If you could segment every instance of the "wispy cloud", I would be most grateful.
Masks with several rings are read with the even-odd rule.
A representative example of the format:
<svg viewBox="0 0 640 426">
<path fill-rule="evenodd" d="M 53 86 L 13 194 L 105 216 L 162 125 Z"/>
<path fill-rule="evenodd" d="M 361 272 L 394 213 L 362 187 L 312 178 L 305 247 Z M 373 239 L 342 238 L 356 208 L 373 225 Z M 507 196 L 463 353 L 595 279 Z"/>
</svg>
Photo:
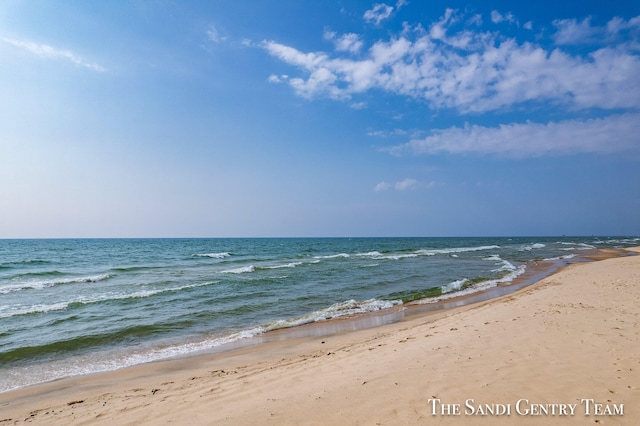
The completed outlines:
<svg viewBox="0 0 640 426">
<path fill-rule="evenodd" d="M 374 5 L 372 9 L 368 10 L 364 13 L 364 17 L 365 21 L 379 25 L 381 22 L 389 17 L 393 11 L 393 7 L 383 3 L 379 3 Z"/>
<path fill-rule="evenodd" d="M 90 62 L 84 59 L 72 51 L 60 49 L 44 44 L 39 44 L 29 41 L 16 40 L 2 37 L 1 40 L 9 44 L 27 51 L 41 58 L 60 59 L 68 61 L 76 65 L 98 72 L 104 72 L 107 70 L 104 67 L 96 63 Z"/>
<path fill-rule="evenodd" d="M 227 40 L 227 36 L 221 34 L 219 30 L 216 26 L 212 24 L 208 27 L 206 31 L 207 39 L 212 42 L 214 43 L 218 43 L 223 42 Z"/>
<path fill-rule="evenodd" d="M 626 36 L 625 32 L 636 32 L 636 37 L 640 30 L 640 16 L 627 20 L 617 17 L 611 19 L 606 26 L 594 26 L 591 22 L 591 17 L 587 17 L 580 21 L 573 19 L 554 20 L 553 24 L 557 30 L 553 37 L 555 41 L 558 45 L 571 45 L 597 43 L 609 43 L 614 42 L 618 39 Z"/>
<path fill-rule="evenodd" d="M 399 181 L 394 184 L 386 183 L 388 182 L 383 181 L 377 184 L 374 189 L 376 192 L 390 190 L 388 189 L 393 189 L 397 191 L 404 191 L 414 189 L 418 186 L 418 181 L 414 179 L 410 178 L 406 178 L 405 180 Z"/>
<path fill-rule="evenodd" d="M 409 178 L 407 178 L 403 180 L 398 182 L 394 185 L 394 188 L 399 191 L 406 191 L 404 190 L 414 189 L 417 185 L 417 180 Z"/>
<path fill-rule="evenodd" d="M 396 155 L 414 154 L 412 155 L 447 153 L 457 154 L 476 153 L 516 158 L 535 157 L 546 155 L 559 155 L 581 153 L 606 153 L 633 150 L 640 150 L 640 113 L 632 113 L 587 120 L 570 120 L 543 124 L 530 122 L 506 124 L 495 127 L 487 127 L 475 125 L 436 130 L 430 135 L 421 139 L 414 139 L 406 143 L 385 149 L 390 153 Z"/>
<path fill-rule="evenodd" d="M 374 43 L 363 57 L 346 58 L 323 52 L 303 52 L 293 47 L 273 41 L 265 41 L 262 46 L 273 56 L 300 69 L 302 73 L 298 76 L 287 79 L 298 95 L 308 98 L 321 97 L 348 99 L 356 94 L 375 89 L 398 95 L 425 100 L 432 109 L 454 108 L 463 113 L 482 112 L 507 108 L 526 102 L 552 102 L 576 110 L 596 107 L 606 109 L 640 107 L 640 56 L 628 41 L 638 36 L 636 32 L 628 32 L 626 41 L 600 48 L 595 48 L 585 55 L 572 54 L 559 48 L 547 49 L 529 42 L 522 43 L 495 33 L 478 31 L 475 26 L 453 31 L 454 26 L 464 25 L 463 16 L 450 9 L 426 30 L 420 26 L 407 30 L 396 36 Z M 619 28 L 637 25 L 638 18 L 620 22 L 617 17 L 609 25 Z M 352 40 L 358 39 L 355 35 L 349 35 Z"/>
<path fill-rule="evenodd" d="M 338 37 L 336 33 L 331 31 L 325 31 L 324 36 L 325 39 L 333 41 L 335 45 L 336 51 L 339 51 L 355 53 L 359 52 L 363 45 L 359 35 L 354 33 L 349 33 Z"/>
<path fill-rule="evenodd" d="M 380 191 L 384 191 L 389 189 L 392 188 L 392 185 L 384 181 L 382 181 L 375 186 L 374 190 L 378 192 Z"/>
<path fill-rule="evenodd" d="M 492 22 L 497 24 L 498 23 L 504 22 L 517 23 L 517 21 L 514 15 L 510 12 L 503 14 L 498 11 L 494 10 L 491 13 L 491 18 Z"/>
<path fill-rule="evenodd" d="M 393 12 L 398 10 L 402 7 L 407 4 L 407 0 L 398 0 L 394 6 L 390 6 L 384 3 L 380 3 L 376 4 L 370 9 L 366 11 L 363 16 L 364 20 L 369 23 L 373 23 L 379 25 L 383 21 L 387 19 L 391 16 Z"/>
</svg>

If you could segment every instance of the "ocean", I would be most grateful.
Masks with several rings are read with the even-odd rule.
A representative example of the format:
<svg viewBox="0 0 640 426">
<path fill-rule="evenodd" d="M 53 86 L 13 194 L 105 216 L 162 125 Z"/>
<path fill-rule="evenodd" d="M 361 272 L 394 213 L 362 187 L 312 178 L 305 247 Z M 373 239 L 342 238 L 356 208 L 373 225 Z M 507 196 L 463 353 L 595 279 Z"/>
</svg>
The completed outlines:
<svg viewBox="0 0 640 426">
<path fill-rule="evenodd" d="M 116 369 L 142 363 L 217 350 L 275 330 L 413 304 L 431 304 L 463 294 L 474 293 L 511 282 L 543 260 L 563 264 L 595 249 L 640 246 L 640 238 L 584 237 L 520 238 L 300 238 L 172 239 L 78 239 L 0 240 L 0 392 L 60 378 Z"/>
</svg>

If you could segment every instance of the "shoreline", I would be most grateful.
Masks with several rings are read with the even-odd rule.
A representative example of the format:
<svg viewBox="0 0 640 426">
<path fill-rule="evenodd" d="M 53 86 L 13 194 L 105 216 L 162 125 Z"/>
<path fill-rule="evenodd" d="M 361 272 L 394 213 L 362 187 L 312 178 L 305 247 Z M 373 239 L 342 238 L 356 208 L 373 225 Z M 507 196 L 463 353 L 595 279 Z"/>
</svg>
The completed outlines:
<svg viewBox="0 0 640 426">
<path fill-rule="evenodd" d="M 0 391 L 0 394 L 67 378 L 86 376 L 107 373 L 150 363 L 169 361 L 235 351 L 241 348 L 258 346 L 269 342 L 285 340 L 300 337 L 315 337 L 328 336 L 343 332 L 377 327 L 403 320 L 407 316 L 445 310 L 480 302 L 509 294 L 543 279 L 572 264 L 628 255 L 629 252 L 622 249 L 606 249 L 592 248 L 570 258 L 539 259 L 522 264 L 523 273 L 518 274 L 509 281 L 501 282 L 502 278 L 487 280 L 494 283 L 492 287 L 482 289 L 484 282 L 478 282 L 466 289 L 454 291 L 437 296 L 410 301 L 377 310 L 338 316 L 326 319 L 281 327 L 253 334 L 247 337 L 234 338 L 224 343 L 171 356 L 158 358 L 132 364 L 126 364 L 110 368 L 53 378 L 36 383 L 31 383 Z M 223 340 L 227 338 L 223 335 L 219 338 Z M 242 334 L 244 330 L 233 334 Z"/>
<path fill-rule="evenodd" d="M 349 361 L 349 353 L 358 350 L 365 357 L 381 347 L 424 341 L 426 337 L 407 336 L 388 342 L 398 336 L 421 329 L 443 328 L 438 337 L 450 349 L 453 343 L 443 334 L 452 318 L 468 316 L 491 307 L 504 311 L 513 300 L 521 301 L 530 295 L 551 288 L 555 280 L 589 265 L 598 265 L 607 270 L 609 259 L 597 262 L 573 264 L 543 279 L 509 294 L 487 300 L 426 313 L 419 310 L 425 305 L 408 306 L 401 318 L 367 328 L 343 329 L 331 334 L 314 334 L 304 336 L 301 330 L 317 329 L 317 324 L 309 324 L 291 329 L 275 330 L 253 338 L 255 344 L 242 346 L 231 350 L 145 364 L 114 371 L 68 378 L 0 393 L 0 424 L 11 424 L 25 420 L 59 421 L 63 418 L 72 423 L 94 423 L 98 419 L 126 420 L 112 409 L 116 399 L 129 411 L 127 403 L 164 395 L 163 397 L 149 400 L 149 404 L 162 405 L 171 399 L 190 397 L 176 389 L 179 382 L 188 390 L 190 384 L 211 385 L 218 389 L 216 381 L 233 387 L 234 377 L 253 381 L 273 370 L 294 369 L 294 376 L 305 376 L 305 367 L 314 367 L 314 372 L 325 371 L 321 360 L 337 358 L 337 354 Z M 415 395 L 424 407 L 421 419 L 432 418 L 428 414 L 427 399 L 435 395 Z M 221 423 L 238 424 L 242 418 L 232 416 L 228 419 L 220 418 Z M 354 318 L 341 318 L 326 322 L 347 324 Z M 242 403 L 232 392 L 225 397 L 230 398 L 244 410 Z M 175 410 L 169 410 L 155 421 L 162 421 Z M 460 327 L 452 326 L 447 330 L 454 332 L 463 331 Z M 264 423 L 265 419 L 254 410 L 256 418 Z M 277 393 L 286 393 L 288 386 L 284 385 Z M 376 313 L 366 315 L 371 318 L 385 316 Z M 610 260 L 634 259 L 632 257 L 616 257 Z M 327 424 L 317 418 L 310 423 Z M 401 367 L 392 363 L 386 367 L 391 369 Z M 296 417 L 285 417 L 287 423 Z M 638 253 L 638 248 L 625 250 Z M 476 353 L 467 353 L 469 360 Z M 302 391 L 310 390 L 303 383 Z M 282 386 L 283 378 L 276 378 Z M 640 349 L 636 340 L 634 349 Z M 139 414 L 146 411 L 138 407 Z M 96 417 L 90 415 L 91 410 L 96 413 Z M 444 389 L 452 386 L 443 383 Z M 370 381 L 365 379 L 362 387 Z M 385 342 L 373 345 L 378 340 Z M 296 337 L 291 331 L 300 333 Z"/>
</svg>

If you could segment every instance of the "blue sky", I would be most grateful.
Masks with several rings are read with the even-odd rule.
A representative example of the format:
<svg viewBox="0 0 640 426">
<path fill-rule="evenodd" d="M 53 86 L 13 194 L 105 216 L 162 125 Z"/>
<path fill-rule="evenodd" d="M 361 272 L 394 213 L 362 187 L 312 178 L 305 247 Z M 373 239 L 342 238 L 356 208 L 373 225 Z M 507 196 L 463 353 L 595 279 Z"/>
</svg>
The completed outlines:
<svg viewBox="0 0 640 426">
<path fill-rule="evenodd" d="M 224 1 L 3 1 L 0 11 L 0 238 L 62 237 L 389 236 L 618 235 L 640 235 L 640 3 L 636 1 L 471 2 L 453 1 Z"/>
</svg>

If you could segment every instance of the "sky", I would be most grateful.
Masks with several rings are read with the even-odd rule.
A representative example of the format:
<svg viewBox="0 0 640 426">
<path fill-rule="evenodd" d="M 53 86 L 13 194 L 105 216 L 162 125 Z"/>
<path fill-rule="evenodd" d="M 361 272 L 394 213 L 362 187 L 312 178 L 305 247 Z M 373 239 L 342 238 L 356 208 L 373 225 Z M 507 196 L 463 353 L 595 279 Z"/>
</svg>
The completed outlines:
<svg viewBox="0 0 640 426">
<path fill-rule="evenodd" d="M 579 235 L 640 235 L 640 2 L 633 0 L 500 1 L 414 0 L 359 1 L 239 0 L 196 1 L 146 0 L 85 1 L 3 0 L 0 4 L 0 238 L 173 237 L 530 236 Z"/>
</svg>

